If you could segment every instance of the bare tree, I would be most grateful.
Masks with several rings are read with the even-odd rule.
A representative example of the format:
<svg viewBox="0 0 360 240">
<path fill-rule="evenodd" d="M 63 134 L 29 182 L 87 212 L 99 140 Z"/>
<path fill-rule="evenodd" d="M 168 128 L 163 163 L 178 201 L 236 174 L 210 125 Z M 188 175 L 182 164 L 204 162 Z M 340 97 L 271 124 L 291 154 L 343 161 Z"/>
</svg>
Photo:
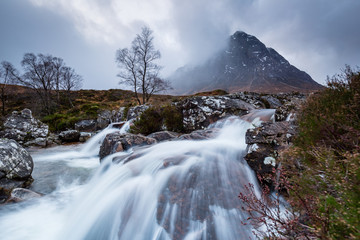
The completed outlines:
<svg viewBox="0 0 360 240">
<path fill-rule="evenodd" d="M 15 69 L 10 62 L 2 61 L 0 67 L 0 97 L 2 105 L 2 115 L 5 116 L 5 106 L 8 94 L 7 89 L 8 84 L 12 83 L 12 72 L 16 70 Z"/>
<path fill-rule="evenodd" d="M 159 73 L 162 68 L 156 62 L 161 56 L 160 52 L 154 48 L 152 32 L 148 27 L 143 27 L 141 34 L 137 34 L 136 38 L 133 41 L 130 49 L 126 48 L 117 50 L 116 61 L 120 69 L 120 73 L 117 75 L 122 79 L 119 83 L 130 85 L 133 89 L 137 100 L 140 105 L 141 103 L 138 93 L 142 93 L 142 103 L 144 104 L 149 101 L 149 100 L 153 94 L 164 91 L 170 88 L 170 83 L 160 78 Z"/>
<path fill-rule="evenodd" d="M 80 89 L 82 85 L 82 77 L 75 72 L 75 70 L 69 67 L 63 67 L 61 73 L 61 77 L 60 86 L 62 90 L 64 90 L 67 96 L 69 102 L 72 107 L 73 107 L 73 104 L 71 98 L 71 91 L 73 90 Z"/>
<path fill-rule="evenodd" d="M 50 114 L 56 105 L 54 101 L 54 91 L 56 94 L 57 102 L 59 105 L 60 97 L 60 90 L 64 89 L 69 97 L 69 91 L 76 89 L 77 85 L 80 88 L 82 79 L 72 68 L 66 66 L 63 59 L 49 55 L 38 54 L 37 56 L 32 53 L 26 53 L 23 58 L 21 64 L 25 73 L 21 76 L 18 71 L 14 68 L 10 71 L 11 77 L 14 80 L 18 83 L 31 88 L 36 92 L 41 102 L 46 113 Z"/>
</svg>

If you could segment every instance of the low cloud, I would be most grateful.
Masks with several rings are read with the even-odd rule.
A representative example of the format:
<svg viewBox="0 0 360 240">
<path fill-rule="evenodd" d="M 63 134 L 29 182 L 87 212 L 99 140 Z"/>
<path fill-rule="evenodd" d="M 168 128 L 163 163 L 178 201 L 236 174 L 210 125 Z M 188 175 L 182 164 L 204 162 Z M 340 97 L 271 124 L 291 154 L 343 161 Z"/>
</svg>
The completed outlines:
<svg viewBox="0 0 360 240">
<path fill-rule="evenodd" d="M 155 44 L 161 51 L 163 55 L 162 63 L 166 66 L 164 71 L 168 74 L 185 63 L 199 63 L 223 46 L 228 36 L 237 30 L 242 30 L 257 37 L 267 45 L 275 49 L 297 67 L 308 72 L 318 82 L 323 83 L 327 75 L 336 73 L 345 64 L 358 65 L 360 34 L 357 30 L 360 19 L 360 1 L 354 0 L 343 1 L 329 0 L 299 0 L 295 1 L 279 0 L 268 1 L 264 0 L 226 0 L 222 1 L 190 0 L 177 1 L 173 0 L 153 0 L 149 1 L 133 0 L 55 0 L 51 1 L 43 0 L 28 0 L 36 6 L 48 9 L 59 14 L 71 20 L 77 30 L 88 42 L 97 46 L 106 45 L 113 48 L 127 47 L 143 25 L 147 25 L 154 30 Z"/>
</svg>

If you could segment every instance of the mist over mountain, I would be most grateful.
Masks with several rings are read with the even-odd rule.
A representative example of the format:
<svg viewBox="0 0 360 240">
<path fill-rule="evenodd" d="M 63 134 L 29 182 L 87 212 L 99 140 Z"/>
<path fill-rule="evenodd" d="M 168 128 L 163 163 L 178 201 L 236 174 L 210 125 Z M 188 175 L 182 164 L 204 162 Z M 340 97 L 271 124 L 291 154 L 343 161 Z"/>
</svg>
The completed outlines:
<svg viewBox="0 0 360 240">
<path fill-rule="evenodd" d="M 229 38 L 227 47 L 213 56 L 202 65 L 194 66 L 185 66 L 178 69 L 169 79 L 172 83 L 174 89 L 173 94 L 191 94 L 196 92 L 207 91 L 218 89 L 222 89 L 229 92 L 246 91 L 270 93 L 287 92 L 295 91 L 304 92 L 308 92 L 322 88 L 322 86 L 316 82 L 305 72 L 300 70 L 291 64 L 275 50 L 267 47 L 260 41 L 256 37 L 241 31 L 237 31 Z"/>
</svg>

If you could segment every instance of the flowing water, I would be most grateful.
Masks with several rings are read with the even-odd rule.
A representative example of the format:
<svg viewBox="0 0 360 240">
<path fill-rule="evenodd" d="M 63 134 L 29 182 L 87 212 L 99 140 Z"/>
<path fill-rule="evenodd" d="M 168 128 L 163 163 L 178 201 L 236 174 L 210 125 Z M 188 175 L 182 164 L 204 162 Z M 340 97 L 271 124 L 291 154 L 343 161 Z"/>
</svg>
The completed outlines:
<svg viewBox="0 0 360 240">
<path fill-rule="evenodd" d="M 248 183 L 257 184 L 253 173 L 243 159 L 246 147 L 244 134 L 251 124 L 238 118 L 230 118 L 212 126 L 221 128 L 217 137 L 209 140 L 195 141 L 170 141 L 123 153 L 117 153 L 104 159 L 100 166 L 98 156 L 99 144 L 106 134 L 118 130 L 110 127 L 91 139 L 84 145 L 52 148 L 39 152 L 32 153 L 35 162 L 33 190 L 47 194 L 46 196 L 17 204 L 0 206 L 0 239 L 9 240 L 28 239 L 45 240 L 78 240 L 85 239 L 104 240 L 108 239 L 131 240 L 171 239 L 202 240 L 209 239 L 227 240 L 252 238 L 251 227 L 240 223 L 248 217 L 241 210 L 241 203 L 237 196 L 243 190 L 243 186 Z M 121 131 L 126 131 L 124 126 Z"/>
</svg>

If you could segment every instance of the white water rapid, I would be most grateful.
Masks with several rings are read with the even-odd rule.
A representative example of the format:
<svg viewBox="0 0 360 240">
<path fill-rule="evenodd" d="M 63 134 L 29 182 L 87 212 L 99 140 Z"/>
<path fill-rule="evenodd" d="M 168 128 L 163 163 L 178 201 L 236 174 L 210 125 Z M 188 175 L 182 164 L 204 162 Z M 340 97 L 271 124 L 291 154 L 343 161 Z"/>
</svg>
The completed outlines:
<svg viewBox="0 0 360 240">
<path fill-rule="evenodd" d="M 240 223 L 248 217 L 241 209 L 241 204 L 238 195 L 247 183 L 257 184 L 253 173 L 243 159 L 245 148 L 245 133 L 251 124 L 238 118 L 231 118 L 213 126 L 222 127 L 217 137 L 209 140 L 195 141 L 188 140 L 167 142 L 125 153 L 117 153 L 104 159 L 100 166 L 98 156 L 99 142 L 108 133 L 116 130 L 109 128 L 93 138 L 80 149 L 67 150 L 63 148 L 55 148 L 39 153 L 34 153 L 35 168 L 34 172 L 35 190 L 41 192 L 45 189 L 46 196 L 21 203 L 0 206 L 0 239 L 5 240 L 153 240 L 173 240 L 177 239 L 194 240 L 225 240 L 252 239 L 251 227 Z M 48 180 L 56 181 L 55 187 L 48 187 L 44 177 Z M 69 172 L 71 176 L 63 179 Z M 37 164 L 41 169 L 36 171 Z M 40 167 L 45 164 L 44 170 Z M 118 164 L 113 163 L 114 158 Z"/>
</svg>

